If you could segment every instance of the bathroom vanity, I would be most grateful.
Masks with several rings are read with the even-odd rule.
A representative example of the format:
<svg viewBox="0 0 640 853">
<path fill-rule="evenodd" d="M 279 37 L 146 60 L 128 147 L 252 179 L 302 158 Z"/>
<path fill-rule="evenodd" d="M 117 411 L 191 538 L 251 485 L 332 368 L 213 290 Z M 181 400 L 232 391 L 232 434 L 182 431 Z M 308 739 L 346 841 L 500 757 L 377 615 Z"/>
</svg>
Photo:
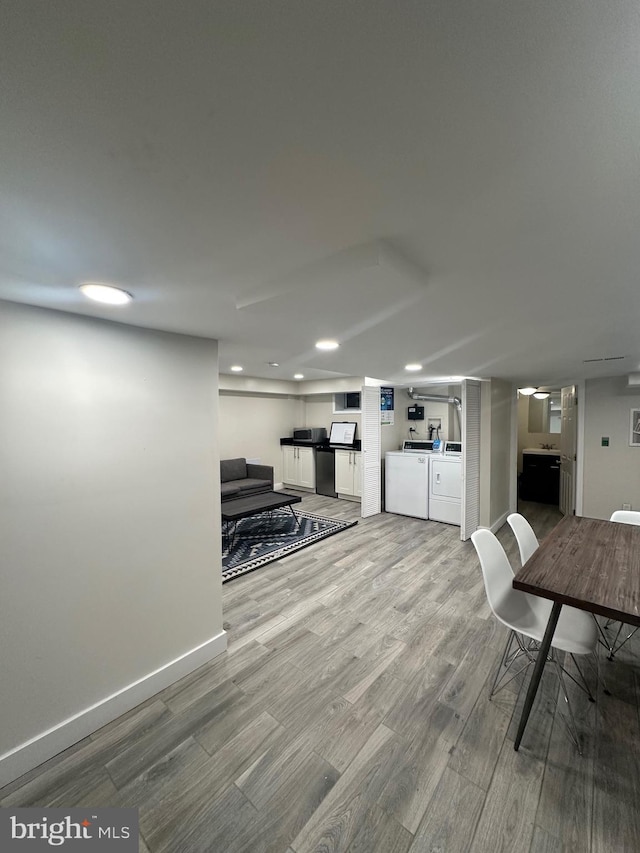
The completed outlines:
<svg viewBox="0 0 640 853">
<path fill-rule="evenodd" d="M 524 500 L 557 505 L 559 504 L 560 473 L 560 452 L 554 449 L 550 450 L 530 448 L 523 450 L 523 468 L 520 480 L 520 498 Z"/>
</svg>

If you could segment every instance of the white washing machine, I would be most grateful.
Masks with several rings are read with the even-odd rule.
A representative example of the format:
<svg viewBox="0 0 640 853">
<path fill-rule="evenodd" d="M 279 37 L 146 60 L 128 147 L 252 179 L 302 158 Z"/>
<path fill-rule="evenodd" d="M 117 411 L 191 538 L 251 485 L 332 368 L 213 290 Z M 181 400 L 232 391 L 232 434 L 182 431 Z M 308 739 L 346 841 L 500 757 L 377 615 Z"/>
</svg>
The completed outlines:
<svg viewBox="0 0 640 853">
<path fill-rule="evenodd" d="M 462 462 L 460 453 L 447 454 L 445 445 L 445 454 L 435 454 L 430 457 L 429 492 L 429 517 L 433 520 L 461 526 L 461 506 Z"/>
<path fill-rule="evenodd" d="M 429 454 L 414 452 L 391 451 L 385 454 L 385 511 L 425 519 L 429 519 Z"/>
</svg>

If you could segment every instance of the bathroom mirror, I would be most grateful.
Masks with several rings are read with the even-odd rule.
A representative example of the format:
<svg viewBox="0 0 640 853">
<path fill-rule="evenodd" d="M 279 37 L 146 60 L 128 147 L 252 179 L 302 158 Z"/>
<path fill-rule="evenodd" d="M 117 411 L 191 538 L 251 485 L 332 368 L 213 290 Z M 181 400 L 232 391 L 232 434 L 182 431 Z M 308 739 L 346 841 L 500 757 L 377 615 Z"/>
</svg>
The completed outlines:
<svg viewBox="0 0 640 853">
<path fill-rule="evenodd" d="M 561 430 L 561 393 L 559 391 L 551 393 L 549 397 L 541 400 L 537 399 L 533 396 L 529 396 L 528 433 L 545 433 L 560 434 Z"/>
</svg>

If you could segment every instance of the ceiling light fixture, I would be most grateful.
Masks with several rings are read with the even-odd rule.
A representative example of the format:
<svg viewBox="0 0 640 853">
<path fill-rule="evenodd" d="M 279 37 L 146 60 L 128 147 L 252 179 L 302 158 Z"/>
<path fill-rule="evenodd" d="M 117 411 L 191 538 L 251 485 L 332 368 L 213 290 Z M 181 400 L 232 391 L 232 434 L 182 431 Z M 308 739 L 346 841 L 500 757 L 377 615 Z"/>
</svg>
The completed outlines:
<svg viewBox="0 0 640 853">
<path fill-rule="evenodd" d="M 241 372 L 243 371 L 243 367 L 239 365 L 232 365 L 230 369 L 234 372 Z"/>
<path fill-rule="evenodd" d="M 316 342 L 315 347 L 318 349 L 325 351 L 329 351 L 337 349 L 339 347 L 339 343 L 337 341 L 328 339 L 324 339 Z"/>
<path fill-rule="evenodd" d="M 131 294 L 115 286 L 94 282 L 83 282 L 79 287 L 80 291 L 87 297 L 95 301 L 106 304 L 115 305 L 122 305 L 131 302 L 133 298 Z"/>
<path fill-rule="evenodd" d="M 300 373 L 296 373 L 295 375 L 294 373 L 294 379 L 299 380 L 303 379 L 304 377 L 304 375 Z"/>
<path fill-rule="evenodd" d="M 410 363 L 406 365 L 405 366 L 405 370 L 413 372 L 422 370 L 422 365 L 417 363 Z"/>
<path fill-rule="evenodd" d="M 527 387 L 519 388 L 518 391 L 521 394 L 525 396 L 530 396 L 536 392 L 538 388 L 529 386 Z"/>
<path fill-rule="evenodd" d="M 532 395 L 537 399 L 542 400 L 547 398 L 550 396 L 550 392 L 537 391 Z"/>
</svg>

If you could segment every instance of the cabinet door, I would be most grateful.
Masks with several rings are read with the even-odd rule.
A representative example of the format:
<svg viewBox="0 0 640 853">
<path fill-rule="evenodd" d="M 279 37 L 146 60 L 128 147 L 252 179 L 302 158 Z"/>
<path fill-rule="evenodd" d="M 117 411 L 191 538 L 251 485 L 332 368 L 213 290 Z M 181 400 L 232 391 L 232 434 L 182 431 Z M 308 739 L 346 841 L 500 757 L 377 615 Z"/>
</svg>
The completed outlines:
<svg viewBox="0 0 640 853">
<path fill-rule="evenodd" d="M 354 462 L 353 467 L 353 492 L 354 496 L 362 497 L 362 475 L 361 456 L 361 452 L 353 452 L 353 458 Z"/>
<path fill-rule="evenodd" d="M 297 484 L 303 487 L 315 489 L 315 452 L 313 448 L 308 448 L 298 447 L 298 475 Z"/>
<path fill-rule="evenodd" d="M 282 446 L 283 458 L 283 482 L 290 484 L 297 484 L 297 465 L 298 461 L 296 452 L 298 448 L 290 446 Z"/>
<path fill-rule="evenodd" d="M 353 494 L 353 476 L 352 453 L 346 450 L 335 450 L 335 492 L 343 494 Z"/>
<path fill-rule="evenodd" d="M 452 462 L 432 458 L 430 475 L 431 479 L 431 494 L 435 497 L 439 497 L 453 500 L 457 500 L 461 499 L 461 464 L 457 462 Z"/>
</svg>

